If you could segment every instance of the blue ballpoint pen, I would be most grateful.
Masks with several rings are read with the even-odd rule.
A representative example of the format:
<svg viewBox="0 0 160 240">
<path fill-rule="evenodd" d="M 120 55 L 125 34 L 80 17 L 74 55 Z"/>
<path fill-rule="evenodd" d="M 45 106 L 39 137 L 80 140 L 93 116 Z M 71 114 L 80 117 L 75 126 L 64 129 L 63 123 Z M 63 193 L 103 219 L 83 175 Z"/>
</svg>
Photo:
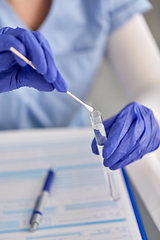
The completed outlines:
<svg viewBox="0 0 160 240">
<path fill-rule="evenodd" d="M 50 188 L 52 184 L 54 177 L 55 174 L 53 170 L 49 170 L 44 186 L 42 190 L 42 192 L 39 198 L 38 199 L 38 200 L 34 209 L 30 223 L 31 223 L 30 231 L 32 232 L 36 231 L 37 228 L 39 224 L 43 211 L 44 208 L 49 194 Z"/>
</svg>

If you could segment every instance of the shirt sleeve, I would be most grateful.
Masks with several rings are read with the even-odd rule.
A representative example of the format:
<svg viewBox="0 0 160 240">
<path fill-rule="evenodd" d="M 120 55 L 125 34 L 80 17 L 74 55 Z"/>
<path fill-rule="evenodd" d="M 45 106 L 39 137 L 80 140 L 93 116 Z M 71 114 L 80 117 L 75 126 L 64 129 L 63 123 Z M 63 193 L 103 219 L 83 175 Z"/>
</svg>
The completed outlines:
<svg viewBox="0 0 160 240">
<path fill-rule="evenodd" d="M 137 13 L 143 13 L 147 11 L 152 8 L 152 5 L 146 0 L 111 0 L 110 3 L 110 34 L 126 22 L 133 16 Z"/>
</svg>

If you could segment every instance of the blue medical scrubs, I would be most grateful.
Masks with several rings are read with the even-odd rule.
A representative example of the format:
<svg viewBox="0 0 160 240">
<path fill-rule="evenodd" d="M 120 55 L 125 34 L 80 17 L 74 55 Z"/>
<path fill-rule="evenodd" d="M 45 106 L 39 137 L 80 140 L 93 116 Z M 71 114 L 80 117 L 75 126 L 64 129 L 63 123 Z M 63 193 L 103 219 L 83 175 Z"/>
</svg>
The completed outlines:
<svg viewBox="0 0 160 240">
<path fill-rule="evenodd" d="M 70 91 L 79 98 L 85 101 L 86 98 L 93 81 L 106 47 L 108 36 L 123 24 L 136 13 L 142 13 L 150 9 L 151 5 L 147 0 L 73 0 L 69 1 L 63 0 L 54 0 L 52 4 L 49 12 L 46 18 L 38 30 L 47 38 L 52 48 L 55 62 L 59 70 L 67 82 Z M 40 92 L 31 88 L 25 87 L 14 91 L 0 94 L 0 130 L 29 128 L 52 127 L 85 126 L 88 122 L 88 113 L 85 108 L 65 93 L 60 93 L 55 90 L 52 92 Z M 15 28 L 17 27 L 28 28 L 16 14 L 7 1 L 0 0 L 0 28 L 8 26 Z"/>
</svg>

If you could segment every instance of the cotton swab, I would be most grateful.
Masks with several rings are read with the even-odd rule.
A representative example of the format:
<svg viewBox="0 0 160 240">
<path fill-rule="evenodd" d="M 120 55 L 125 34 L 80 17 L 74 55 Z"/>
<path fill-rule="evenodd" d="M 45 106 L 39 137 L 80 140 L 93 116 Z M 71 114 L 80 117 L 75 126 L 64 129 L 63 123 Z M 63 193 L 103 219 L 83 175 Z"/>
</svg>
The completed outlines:
<svg viewBox="0 0 160 240">
<path fill-rule="evenodd" d="M 12 52 L 24 61 L 28 64 L 34 69 L 36 69 L 32 63 L 31 61 L 30 61 L 23 55 L 13 47 L 11 47 L 10 50 Z"/>
<path fill-rule="evenodd" d="M 12 52 L 28 64 L 34 69 L 36 70 L 35 66 L 33 65 L 31 61 L 30 61 L 23 55 L 13 47 L 10 47 L 10 51 Z M 69 95 L 80 103 L 86 107 L 88 111 L 92 112 L 94 110 L 93 107 L 90 106 L 86 104 L 71 93 L 68 91 L 67 92 L 68 96 Z"/>
<path fill-rule="evenodd" d="M 68 94 L 72 97 L 83 105 L 91 112 L 93 112 L 94 109 L 92 109 L 94 108 L 86 104 L 79 99 L 71 93 L 68 91 L 67 90 L 67 94 Z"/>
</svg>

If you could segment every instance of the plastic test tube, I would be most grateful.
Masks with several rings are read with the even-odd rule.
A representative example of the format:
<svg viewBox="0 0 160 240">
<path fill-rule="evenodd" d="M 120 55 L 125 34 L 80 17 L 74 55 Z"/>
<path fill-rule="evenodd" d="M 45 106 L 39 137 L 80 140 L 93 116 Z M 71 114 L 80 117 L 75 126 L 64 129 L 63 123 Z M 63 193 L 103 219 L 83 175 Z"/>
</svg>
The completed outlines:
<svg viewBox="0 0 160 240">
<path fill-rule="evenodd" d="M 99 152 L 100 155 L 102 160 L 102 165 L 103 167 L 106 180 L 107 181 L 109 186 L 110 194 L 112 200 L 117 201 L 120 197 L 119 191 L 118 188 L 118 183 L 116 180 L 116 172 L 111 170 L 103 165 L 103 159 L 102 152 L 104 144 L 107 138 L 106 135 L 105 129 L 103 124 L 102 117 L 100 112 L 96 110 L 94 110 L 94 111 L 90 113 L 90 118 L 93 130 L 94 130 L 95 137 Z"/>
</svg>

